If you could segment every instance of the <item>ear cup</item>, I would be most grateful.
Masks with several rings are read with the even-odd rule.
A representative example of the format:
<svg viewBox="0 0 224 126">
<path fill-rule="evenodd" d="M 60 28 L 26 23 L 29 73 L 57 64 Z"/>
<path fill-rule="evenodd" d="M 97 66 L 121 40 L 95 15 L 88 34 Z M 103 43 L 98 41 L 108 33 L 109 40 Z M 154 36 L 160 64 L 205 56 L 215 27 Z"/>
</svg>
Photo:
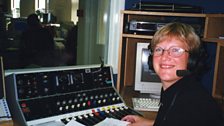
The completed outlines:
<svg viewBox="0 0 224 126">
<path fill-rule="evenodd" d="M 204 71 L 206 67 L 205 63 L 208 56 L 204 47 L 201 45 L 198 50 L 197 50 L 190 52 L 190 55 L 187 68 L 190 72 L 194 73 L 198 73 Z"/>
<path fill-rule="evenodd" d="M 152 59 L 153 61 L 152 54 L 149 53 L 148 60 L 148 66 L 150 70 L 154 70 L 153 66 L 153 62 Z"/>
<path fill-rule="evenodd" d="M 153 59 L 152 52 L 153 52 L 150 45 L 152 44 L 149 44 L 148 48 L 149 52 L 148 61 L 148 65 L 149 69 L 154 71 L 153 64 Z"/>
<path fill-rule="evenodd" d="M 198 56 L 197 52 L 190 52 L 189 55 L 190 56 L 188 62 L 187 69 L 192 72 L 194 72 L 192 71 L 196 68 L 198 60 L 197 57 L 198 57 L 197 54 Z"/>
</svg>

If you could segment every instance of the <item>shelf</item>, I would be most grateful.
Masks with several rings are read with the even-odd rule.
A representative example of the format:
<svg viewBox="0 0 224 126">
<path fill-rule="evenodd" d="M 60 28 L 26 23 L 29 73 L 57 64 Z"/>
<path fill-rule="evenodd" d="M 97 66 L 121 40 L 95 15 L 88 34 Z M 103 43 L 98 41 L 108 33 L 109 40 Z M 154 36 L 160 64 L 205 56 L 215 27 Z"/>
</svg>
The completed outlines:
<svg viewBox="0 0 224 126">
<path fill-rule="evenodd" d="M 156 16 L 168 16 L 183 17 L 206 17 L 207 14 L 190 13 L 181 13 L 165 12 L 157 12 L 141 11 L 135 11 L 126 10 L 122 11 L 123 14 L 134 15 L 141 15 Z M 215 16 L 211 14 L 210 14 L 210 16 Z"/>
<path fill-rule="evenodd" d="M 203 38 L 202 41 L 207 42 L 221 43 L 223 43 L 224 45 L 224 39 L 212 38 Z"/>
<path fill-rule="evenodd" d="M 136 46 L 138 42 L 150 42 L 154 35 L 133 34 L 129 34 L 126 27 L 129 22 L 133 20 L 139 21 L 164 22 L 172 22 L 173 18 L 183 22 L 187 20 L 187 22 L 192 21 L 192 25 L 194 25 L 195 29 L 199 31 L 201 37 L 203 42 L 208 42 L 215 43 L 217 46 L 215 66 L 214 74 L 213 79 L 213 97 L 220 97 L 224 89 L 221 88 L 224 82 L 224 78 L 222 77 L 224 70 L 223 72 L 224 66 L 223 68 L 224 62 L 224 40 L 217 38 L 221 35 L 224 35 L 224 30 L 222 27 L 224 23 L 224 14 L 214 14 L 192 13 L 185 13 L 163 12 L 159 12 L 139 11 L 125 10 L 121 12 L 120 18 L 122 23 L 121 25 L 120 34 L 121 34 L 120 39 L 119 49 L 118 66 L 117 89 L 119 91 L 121 91 L 123 87 L 130 86 L 134 86 L 135 77 L 135 73 L 136 51 Z"/>
<path fill-rule="evenodd" d="M 147 35 L 143 35 L 129 34 L 124 34 L 121 36 L 129 38 L 134 38 L 147 39 L 152 39 L 154 37 L 152 36 Z"/>
<path fill-rule="evenodd" d="M 222 75 L 224 67 L 224 39 L 214 38 L 203 38 L 202 41 L 206 42 L 210 42 L 217 43 L 216 55 L 215 66 L 214 73 L 213 84 L 212 95 L 214 98 L 224 100 L 223 96 L 224 92 L 224 79 Z"/>
<path fill-rule="evenodd" d="M 216 53 L 216 58 L 215 65 L 214 74 L 213 85 L 213 89 L 212 94 L 214 98 L 215 96 L 215 98 L 224 100 L 224 96 L 223 98 L 224 92 L 224 80 L 223 76 L 224 62 L 223 63 L 224 59 L 224 45 L 223 43 L 219 43 L 217 46 Z"/>
</svg>

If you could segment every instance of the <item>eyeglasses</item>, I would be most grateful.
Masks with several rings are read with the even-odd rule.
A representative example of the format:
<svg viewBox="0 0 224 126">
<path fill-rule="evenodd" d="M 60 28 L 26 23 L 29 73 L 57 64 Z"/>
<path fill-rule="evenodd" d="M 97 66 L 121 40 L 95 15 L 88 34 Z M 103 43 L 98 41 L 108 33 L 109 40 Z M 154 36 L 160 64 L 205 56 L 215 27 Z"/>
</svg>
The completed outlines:
<svg viewBox="0 0 224 126">
<path fill-rule="evenodd" d="M 179 47 L 174 47 L 176 46 L 172 47 L 171 47 L 167 50 L 164 49 L 158 46 L 157 45 L 153 51 L 153 55 L 155 56 L 159 56 L 163 55 L 164 51 L 168 51 L 168 54 L 171 56 L 176 58 L 177 57 L 181 57 L 179 56 L 183 55 L 184 52 L 190 52 L 184 49 Z"/>
</svg>

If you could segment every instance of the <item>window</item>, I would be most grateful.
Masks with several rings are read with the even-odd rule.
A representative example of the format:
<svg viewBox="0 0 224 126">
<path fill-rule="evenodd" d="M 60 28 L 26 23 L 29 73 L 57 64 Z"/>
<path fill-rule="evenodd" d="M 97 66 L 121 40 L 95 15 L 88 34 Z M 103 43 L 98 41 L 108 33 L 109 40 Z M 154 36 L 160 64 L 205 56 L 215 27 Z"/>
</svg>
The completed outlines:
<svg viewBox="0 0 224 126">
<path fill-rule="evenodd" d="M 50 19 L 55 19 L 52 22 L 42 23 L 42 25 L 48 27 L 54 36 L 55 44 L 57 52 L 55 53 L 62 55 L 63 60 L 59 59 L 55 59 L 59 62 L 63 62 L 58 65 L 80 65 L 97 64 L 101 63 L 99 57 L 102 57 L 102 60 L 104 60 L 105 64 L 111 64 L 115 69 L 117 66 L 118 44 L 119 40 L 119 32 L 116 31 L 119 29 L 118 19 L 120 12 L 120 8 L 124 6 L 124 1 L 116 0 L 72 0 L 10 0 L 10 4 L 9 12 L 13 10 L 11 14 L 6 14 L 4 17 L 4 29 L 3 34 L 0 34 L 0 43 L 1 47 L 0 49 L 0 53 L 4 60 L 4 65 L 6 70 L 13 69 L 18 69 L 25 68 L 20 65 L 21 58 L 19 53 L 21 44 L 21 35 L 27 27 L 26 20 L 27 16 L 31 14 L 36 12 L 38 14 L 37 10 L 50 15 Z M 66 49 L 65 46 L 67 37 L 69 32 L 74 25 L 78 28 L 78 38 L 77 42 L 76 47 L 70 46 L 76 50 L 76 52 L 72 52 L 71 56 L 69 55 L 64 55 Z M 81 15 L 77 16 L 76 11 L 80 9 Z M 47 61 L 53 61 L 50 57 Z M 42 12 L 39 16 L 41 20 Z M 60 24 L 60 27 L 56 26 L 56 24 Z M 75 36 L 73 32 L 72 34 L 73 38 Z M 71 59 L 71 63 L 67 61 Z M 110 7 L 112 3 L 113 7 Z M 11 16 L 13 13 L 14 17 Z M 74 60 L 72 56 L 76 57 L 74 58 Z M 44 62 L 44 60 L 39 60 Z"/>
<path fill-rule="evenodd" d="M 16 18 L 20 17 L 20 0 L 11 0 L 11 7 L 12 15 L 15 19 Z"/>
<path fill-rule="evenodd" d="M 45 10 L 46 8 L 46 0 L 35 0 L 35 10 Z"/>
<path fill-rule="evenodd" d="M 16 8 L 20 8 L 20 0 L 11 0 L 11 10 L 12 10 Z"/>
</svg>

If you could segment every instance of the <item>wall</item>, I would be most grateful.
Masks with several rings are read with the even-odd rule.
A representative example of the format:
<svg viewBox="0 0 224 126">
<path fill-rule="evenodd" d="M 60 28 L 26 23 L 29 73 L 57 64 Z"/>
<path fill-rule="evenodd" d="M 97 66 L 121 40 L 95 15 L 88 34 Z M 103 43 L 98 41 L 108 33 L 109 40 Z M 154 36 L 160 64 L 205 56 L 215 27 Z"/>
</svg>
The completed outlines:
<svg viewBox="0 0 224 126">
<path fill-rule="evenodd" d="M 50 12 L 51 12 L 55 15 L 57 16 L 57 20 L 58 22 L 71 21 L 71 0 L 52 0 L 48 1 L 50 2 L 50 7 L 49 5 Z"/>
<path fill-rule="evenodd" d="M 77 64 L 80 65 L 97 64 L 101 63 L 99 57 L 102 57 L 103 60 L 108 58 L 106 56 L 107 52 L 108 35 L 108 30 L 109 22 L 105 22 L 101 20 L 104 20 L 104 15 L 108 15 L 110 9 L 109 6 L 109 0 L 80 0 L 79 3 L 79 10 L 83 12 L 83 15 L 79 17 L 78 26 L 78 36 L 77 59 Z M 108 20 L 108 17 L 106 17 L 106 20 Z M 101 21 L 104 24 L 100 24 Z"/>
<path fill-rule="evenodd" d="M 113 73 L 117 74 L 116 73 L 118 72 L 118 64 L 119 50 L 119 46 L 121 31 L 120 32 L 121 26 L 121 20 L 120 11 L 123 10 L 124 10 L 125 2 L 124 0 L 113 0 L 111 1 L 110 10 L 110 15 L 109 19 L 110 23 L 109 28 L 109 34 L 108 49 L 108 53 L 107 64 L 109 64 L 111 65 L 113 69 Z M 114 78 L 114 80 L 116 80 L 116 76 Z"/>
<path fill-rule="evenodd" d="M 222 0 L 216 0 L 215 2 L 210 0 L 181 0 L 183 1 L 177 0 L 142 0 L 143 1 L 160 2 L 169 3 L 173 3 L 182 4 L 198 6 L 203 8 L 204 9 L 204 13 L 224 13 L 224 1 Z M 201 80 L 203 85 L 210 93 L 212 92 L 212 88 L 214 72 L 215 61 L 216 51 L 216 44 L 214 43 L 206 43 L 204 44 L 209 56 L 207 61 L 208 63 L 209 70 L 203 75 L 202 80 Z M 134 3 L 136 3 L 140 1 L 140 0 L 125 0 L 125 9 L 131 9 Z"/>
</svg>

